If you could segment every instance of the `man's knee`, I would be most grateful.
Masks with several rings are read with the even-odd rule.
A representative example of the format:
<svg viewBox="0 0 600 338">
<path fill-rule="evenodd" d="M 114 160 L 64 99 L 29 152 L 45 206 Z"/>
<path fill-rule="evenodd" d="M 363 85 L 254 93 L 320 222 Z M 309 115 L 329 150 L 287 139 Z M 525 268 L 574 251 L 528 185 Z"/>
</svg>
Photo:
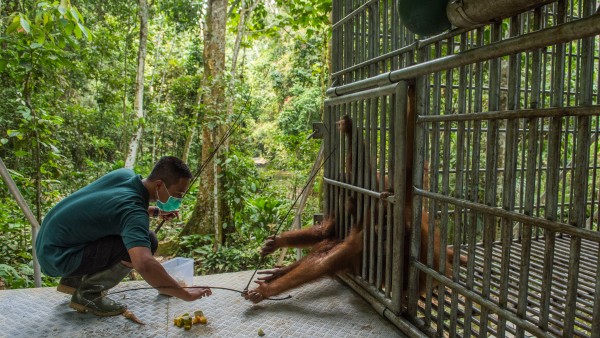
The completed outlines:
<svg viewBox="0 0 600 338">
<path fill-rule="evenodd" d="M 158 246 L 158 240 L 156 235 L 153 231 L 149 231 L 150 248 L 153 255 L 156 253 Z"/>
</svg>

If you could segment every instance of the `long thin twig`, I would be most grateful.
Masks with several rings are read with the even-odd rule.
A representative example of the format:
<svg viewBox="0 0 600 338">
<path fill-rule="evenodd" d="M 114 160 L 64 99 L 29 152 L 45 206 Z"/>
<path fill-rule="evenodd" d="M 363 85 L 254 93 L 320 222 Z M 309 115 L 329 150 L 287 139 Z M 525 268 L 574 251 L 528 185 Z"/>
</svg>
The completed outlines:
<svg viewBox="0 0 600 338">
<path fill-rule="evenodd" d="M 156 289 L 165 288 L 183 288 L 187 289 L 196 288 L 205 288 L 225 290 L 235 292 L 242 294 L 245 292 L 231 288 L 212 286 L 183 286 L 179 287 L 169 286 L 162 287 L 145 287 L 133 288 L 116 291 L 111 292 L 106 295 L 112 295 L 127 292 L 142 290 Z M 290 294 L 286 297 L 280 298 L 267 298 L 268 300 L 272 300 L 276 301 L 285 300 L 292 298 Z M 104 296 L 100 296 L 93 300 L 96 300 Z"/>
</svg>

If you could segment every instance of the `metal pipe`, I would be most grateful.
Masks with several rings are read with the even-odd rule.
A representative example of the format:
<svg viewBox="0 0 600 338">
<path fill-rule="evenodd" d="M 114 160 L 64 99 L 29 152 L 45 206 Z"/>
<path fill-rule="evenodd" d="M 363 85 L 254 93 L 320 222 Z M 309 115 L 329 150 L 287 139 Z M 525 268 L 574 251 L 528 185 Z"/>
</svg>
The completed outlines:
<svg viewBox="0 0 600 338">
<path fill-rule="evenodd" d="M 381 199 L 382 193 L 377 192 L 372 190 L 361 188 L 357 186 L 326 178 L 324 178 L 324 182 L 331 185 L 352 191 L 372 197 L 379 199 Z M 386 197 L 385 196 L 385 200 L 391 203 L 394 203 L 394 195 Z"/>
<path fill-rule="evenodd" d="M 472 27 L 477 25 L 490 23 L 499 21 L 503 18 L 511 17 L 536 7 L 538 7 L 554 1 L 555 0 L 454 0 L 448 3 L 446 13 L 449 20 L 454 26 L 464 28 Z"/>
<path fill-rule="evenodd" d="M 33 214 L 12 178 L 1 158 L 0 159 L 0 175 L 23 212 L 31 225 L 32 233 L 32 252 L 34 275 L 34 283 L 35 287 L 42 287 L 41 276 L 41 269 L 37 258 L 35 244 L 36 244 L 37 236 L 40 226 L 38 221 Z"/>
<path fill-rule="evenodd" d="M 326 93 L 329 97 L 340 96 L 350 93 L 405 80 L 411 80 L 419 76 L 474 63 L 488 60 L 526 51 L 540 48 L 555 44 L 596 35 L 600 33 L 600 12 L 585 18 L 555 26 L 524 35 L 504 40 L 456 54 L 406 67 L 402 69 L 385 73 L 349 84 L 329 88 Z"/>
<path fill-rule="evenodd" d="M 508 119 L 558 117 L 583 116 L 595 116 L 600 114 L 600 106 L 596 105 L 592 106 L 572 107 L 541 108 L 543 109 L 530 109 L 508 110 L 496 111 L 478 112 L 465 114 L 439 115 L 419 116 L 417 119 L 417 123 L 456 121 L 470 121 L 493 120 Z"/>
<path fill-rule="evenodd" d="M 398 85 L 397 83 L 393 83 L 386 86 L 374 88 L 363 91 L 350 94 L 338 97 L 329 98 L 325 100 L 325 104 L 329 104 L 329 105 L 346 103 L 360 100 L 384 95 L 390 95 L 394 93 Z"/>
</svg>

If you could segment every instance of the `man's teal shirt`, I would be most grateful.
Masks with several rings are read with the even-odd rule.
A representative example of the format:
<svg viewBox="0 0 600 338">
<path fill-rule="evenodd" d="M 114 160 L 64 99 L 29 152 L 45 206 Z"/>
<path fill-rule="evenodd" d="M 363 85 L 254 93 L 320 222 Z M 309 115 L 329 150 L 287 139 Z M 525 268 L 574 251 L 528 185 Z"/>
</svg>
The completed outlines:
<svg viewBox="0 0 600 338">
<path fill-rule="evenodd" d="M 36 242 L 37 255 L 43 272 L 50 276 L 67 276 L 78 268 L 82 260 L 84 247 L 88 244 L 108 235 L 118 235 L 122 237 L 125 246 L 128 250 L 134 247 L 150 247 L 149 234 L 149 216 L 147 211 L 149 204 L 149 196 L 140 176 L 128 169 L 119 169 L 105 175 L 94 182 L 65 198 L 50 210 L 43 220 Z"/>
</svg>

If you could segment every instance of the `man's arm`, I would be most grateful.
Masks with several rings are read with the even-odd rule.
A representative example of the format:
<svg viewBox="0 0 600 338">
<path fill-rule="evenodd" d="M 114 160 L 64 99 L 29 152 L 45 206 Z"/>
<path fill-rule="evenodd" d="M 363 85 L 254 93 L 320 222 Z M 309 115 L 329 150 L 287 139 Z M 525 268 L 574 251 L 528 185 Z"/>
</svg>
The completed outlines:
<svg viewBox="0 0 600 338">
<path fill-rule="evenodd" d="M 134 269 L 152 286 L 156 288 L 162 293 L 169 295 L 188 301 L 192 301 L 212 294 L 210 288 L 196 288 L 184 289 L 168 274 L 164 268 L 153 256 L 149 248 L 145 247 L 135 247 L 128 250 Z"/>
</svg>

